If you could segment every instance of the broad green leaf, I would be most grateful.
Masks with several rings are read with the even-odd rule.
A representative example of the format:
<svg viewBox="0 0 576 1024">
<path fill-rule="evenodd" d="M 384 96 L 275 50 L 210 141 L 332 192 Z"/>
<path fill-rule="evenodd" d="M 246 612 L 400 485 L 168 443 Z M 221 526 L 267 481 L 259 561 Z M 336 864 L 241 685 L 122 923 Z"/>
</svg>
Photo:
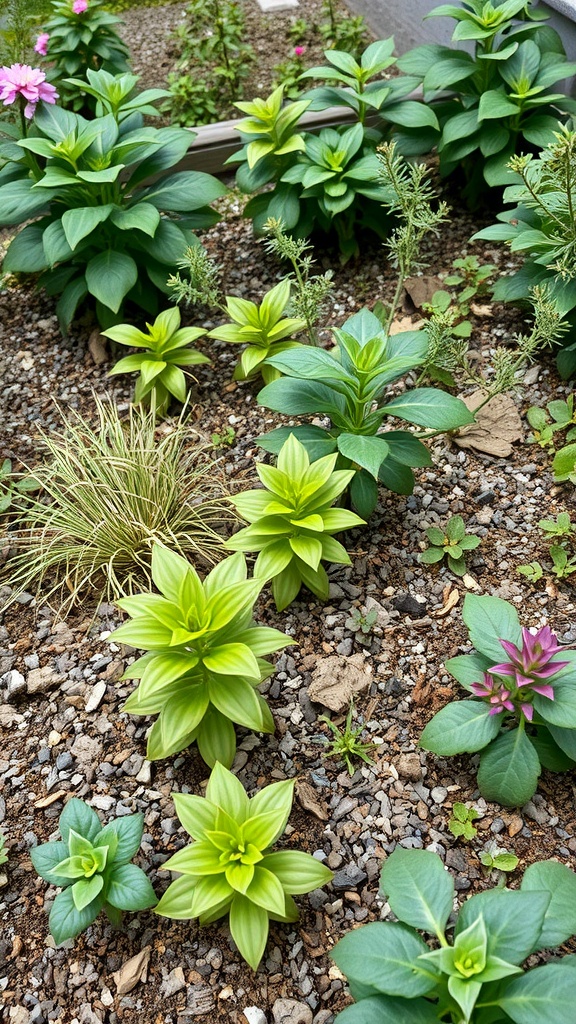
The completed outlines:
<svg viewBox="0 0 576 1024">
<path fill-rule="evenodd" d="M 283 915 L 286 903 L 284 891 L 279 881 L 273 873 L 258 864 L 255 867 L 253 878 L 245 894 L 249 900 L 269 913 Z"/>
<path fill-rule="evenodd" d="M 468 928 L 481 916 L 485 923 L 488 936 L 487 953 L 515 964 L 521 964 L 535 947 L 540 948 L 537 944 L 549 902 L 549 897 L 545 892 L 529 893 L 496 888 L 475 895 L 466 900 L 460 911 L 455 931 L 456 937 Z"/>
<path fill-rule="evenodd" d="M 355 1004 L 347 1007 L 338 1014 L 338 1024 L 401 1024 L 438 1024 L 437 1008 L 430 1002 L 420 999 L 405 999 L 397 997 L 380 995 L 368 997 Z"/>
<path fill-rule="evenodd" d="M 59 826 L 63 841 L 68 846 L 70 829 L 87 839 L 93 843 L 102 829 L 102 825 L 96 812 L 83 801 L 73 797 L 66 804 L 59 820 Z"/>
<path fill-rule="evenodd" d="M 80 911 L 76 908 L 72 893 L 72 886 L 57 895 L 51 909 L 49 919 L 49 928 L 57 946 L 69 938 L 74 938 L 93 923 L 104 904 L 104 899 L 101 893 L 87 906 Z"/>
<path fill-rule="evenodd" d="M 489 704 L 481 701 L 465 700 L 450 703 L 439 711 L 431 720 L 422 732 L 419 743 L 424 749 L 428 749 L 441 756 L 451 756 L 466 752 L 472 753 L 484 749 L 498 734 L 502 724 L 498 715 L 489 715 Z"/>
<path fill-rule="evenodd" d="M 80 241 L 94 232 L 100 224 L 108 219 L 114 208 L 112 204 L 108 203 L 100 206 L 92 206 L 69 209 L 64 212 L 61 219 L 62 226 L 68 243 L 73 251 Z"/>
<path fill-rule="evenodd" d="M 415 997 L 426 994 L 435 988 L 437 983 L 434 972 L 417 965 L 417 958 L 428 951 L 427 945 L 414 930 L 401 923 L 375 922 L 350 932 L 341 939 L 332 953 L 332 958 L 350 979 L 389 995 Z"/>
<path fill-rule="evenodd" d="M 536 751 L 523 730 L 516 728 L 502 734 L 481 753 L 477 779 L 479 788 L 485 799 L 492 800 L 505 806 L 522 806 L 532 797 L 536 789 L 540 772 L 540 764 Z"/>
<path fill-rule="evenodd" d="M 216 764 L 212 770 L 206 791 L 206 798 L 215 805 L 221 808 L 241 825 L 249 814 L 249 802 L 243 786 L 235 775 L 220 764 Z"/>
<path fill-rule="evenodd" d="M 393 912 L 400 921 L 436 935 L 442 935 L 452 908 L 454 893 L 453 881 L 438 856 L 428 851 L 420 850 L 407 850 L 397 847 L 384 864 L 381 876 L 381 890 L 386 896 Z"/>
<path fill-rule="evenodd" d="M 541 931 L 535 938 L 530 951 L 558 947 L 576 934 L 576 876 L 570 868 L 553 860 L 548 860 L 530 864 L 524 874 L 521 885 L 521 891 L 529 894 L 531 899 L 543 892 L 551 896 L 543 919 Z"/>
<path fill-rule="evenodd" d="M 35 871 L 44 879 L 54 885 L 66 887 L 69 883 L 69 877 L 61 876 L 54 872 L 53 868 L 58 864 L 65 860 L 68 854 L 68 846 L 63 842 L 49 842 L 32 848 L 29 852 Z"/>
<path fill-rule="evenodd" d="M 106 893 L 106 899 L 115 907 L 121 910 L 137 911 L 153 907 L 157 902 L 157 898 L 151 885 L 143 871 L 134 864 L 123 864 L 114 868 L 109 877 L 109 883 Z"/>
<path fill-rule="evenodd" d="M 285 892 L 294 895 L 307 893 L 328 883 L 333 876 L 330 870 L 310 855 L 301 851 L 291 850 L 286 850 L 268 854 L 259 864 L 275 874 L 281 883 Z M 267 787 L 262 791 L 263 795 L 271 787 Z"/>
<path fill-rule="evenodd" d="M 135 284 L 138 278 L 138 269 L 134 260 L 129 256 L 123 253 L 108 250 L 93 257 L 88 263 L 86 269 L 86 282 L 89 292 L 106 307 L 117 313 L 126 295 Z"/>
<path fill-rule="evenodd" d="M 481 681 L 483 674 L 494 662 L 494 658 L 489 658 L 481 654 L 475 652 L 468 655 L 459 655 L 447 661 L 445 665 L 447 671 L 451 673 L 466 689 L 470 690 L 470 685 L 475 682 Z"/>
<path fill-rule="evenodd" d="M 206 830 L 214 830 L 217 812 L 217 807 L 207 799 L 191 794 L 173 793 L 173 798 L 178 818 L 189 835 L 196 840 L 201 840 Z"/>
<path fill-rule="evenodd" d="M 239 643 L 228 643 L 213 647 L 210 647 L 202 659 L 204 667 L 211 672 L 221 675 L 232 675 L 237 674 L 250 678 L 260 680 L 260 670 L 255 656 L 246 645 Z"/>
<path fill-rule="evenodd" d="M 384 406 L 383 410 L 387 415 L 396 416 L 418 425 L 438 430 L 450 430 L 474 422 L 474 416 L 461 400 L 446 393 L 433 388 L 416 388 L 402 394 Z"/>
<path fill-rule="evenodd" d="M 521 646 L 521 630 L 516 609 L 507 602 L 495 597 L 480 595 L 467 594 L 464 603 L 462 615 L 465 623 L 468 627 L 471 642 L 480 653 L 500 663 L 504 656 L 503 649 L 498 641 L 504 639 Z"/>
<path fill-rule="evenodd" d="M 515 1024 L 571 1024 L 574 1019 L 574 994 L 576 990 L 576 960 L 571 956 L 558 963 L 549 963 L 534 969 L 507 984 L 503 994 L 498 996 L 498 1003 Z"/>
<path fill-rule="evenodd" d="M 362 468 L 371 473 L 373 477 L 377 478 L 380 467 L 389 452 L 389 447 L 383 436 L 366 436 L 347 433 L 341 433 L 337 440 L 338 448 L 341 453 Z"/>
<path fill-rule="evenodd" d="M 139 850 L 143 832 L 144 818 L 142 812 L 137 814 L 122 816 L 115 819 L 111 822 L 101 831 L 96 840 L 95 845 L 100 846 L 107 845 L 114 836 L 118 842 L 114 846 L 114 865 L 120 865 L 128 863 Z"/>
<path fill-rule="evenodd" d="M 544 719 L 547 723 L 564 730 L 576 730 L 576 684 L 570 680 L 563 682 L 559 675 L 557 683 L 554 676 L 550 679 L 554 692 L 554 699 L 552 700 L 540 694 L 534 693 L 533 702 L 535 709 Z"/>
<path fill-rule="evenodd" d="M 240 953 L 255 972 L 262 958 L 268 937 L 269 924 L 267 911 L 251 902 L 246 896 L 236 893 L 230 908 L 230 931 Z"/>
<path fill-rule="evenodd" d="M 208 682 L 208 689 L 211 702 L 222 714 L 233 722 L 255 731 L 273 731 L 273 723 L 271 728 L 269 719 L 265 720 L 261 703 L 258 695 L 249 681 L 236 674 L 230 677 L 214 675 Z"/>
<path fill-rule="evenodd" d="M 236 738 L 234 728 L 231 722 L 214 707 L 210 707 L 198 730 L 197 743 L 200 754 L 207 764 L 212 767 L 218 762 L 227 768 L 231 767 L 236 753 Z"/>
</svg>

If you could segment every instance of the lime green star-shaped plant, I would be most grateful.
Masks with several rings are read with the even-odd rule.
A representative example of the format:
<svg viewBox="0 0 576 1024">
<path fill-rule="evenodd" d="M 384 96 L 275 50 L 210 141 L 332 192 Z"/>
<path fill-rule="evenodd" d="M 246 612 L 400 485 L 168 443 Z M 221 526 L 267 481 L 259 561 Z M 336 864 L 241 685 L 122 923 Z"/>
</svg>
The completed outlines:
<svg viewBox="0 0 576 1024">
<path fill-rule="evenodd" d="M 156 907 L 156 913 L 179 921 L 198 917 L 201 925 L 212 923 L 228 913 L 232 936 L 241 954 L 254 970 L 259 966 L 268 938 L 269 920 L 292 922 L 298 919 L 298 909 L 292 897 L 316 889 L 331 880 L 333 873 L 308 853 L 294 850 L 273 852 L 272 848 L 285 829 L 292 806 L 294 779 L 270 784 L 249 800 L 237 777 L 217 763 L 213 768 L 204 798 L 195 795 L 173 794 L 178 817 L 194 843 L 180 850 L 163 865 L 164 869 L 180 872 L 181 876 L 172 883 Z"/>
<path fill-rule="evenodd" d="M 166 412 L 172 396 L 182 403 L 186 401 L 186 377 L 181 367 L 210 363 L 209 357 L 188 346 L 207 333 L 203 330 L 192 327 L 180 328 L 181 316 L 177 306 L 159 313 L 153 324 L 146 323 L 147 333 L 143 332 L 131 325 L 121 324 L 102 332 L 107 338 L 124 345 L 146 350 L 123 358 L 110 371 L 111 375 L 139 371 L 134 394 L 134 403 L 150 402 L 153 397 L 158 415 Z"/>
<path fill-rule="evenodd" d="M 330 507 L 346 488 L 355 474 L 355 470 L 335 470 L 338 454 L 325 456 L 312 463 L 306 450 L 294 435 L 290 433 L 279 454 L 277 467 L 260 464 L 256 469 L 265 489 L 245 491 L 231 499 L 241 516 L 251 524 L 234 535 L 225 545 L 233 550 L 260 551 L 254 569 L 254 575 L 262 580 L 272 580 L 272 590 L 279 612 L 287 607 L 297 595 L 303 583 L 321 600 L 327 600 L 329 593 L 329 580 L 321 563 L 323 559 L 342 564 L 350 565 L 350 559 L 344 547 L 331 534 L 365 523 L 352 511 Z"/>
</svg>

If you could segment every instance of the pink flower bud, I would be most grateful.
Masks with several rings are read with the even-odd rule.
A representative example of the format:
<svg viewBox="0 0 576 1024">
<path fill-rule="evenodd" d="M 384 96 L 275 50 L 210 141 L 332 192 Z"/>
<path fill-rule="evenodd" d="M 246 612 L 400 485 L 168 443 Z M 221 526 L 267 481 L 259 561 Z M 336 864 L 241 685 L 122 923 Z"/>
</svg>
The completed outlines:
<svg viewBox="0 0 576 1024">
<path fill-rule="evenodd" d="M 88 6 L 87 0 L 74 0 L 72 7 L 73 13 L 78 15 L 83 13 L 87 10 Z"/>
<path fill-rule="evenodd" d="M 47 52 L 47 45 L 50 37 L 49 33 L 44 33 L 40 34 L 37 39 L 34 47 L 34 51 L 41 55 L 46 56 Z"/>
<path fill-rule="evenodd" d="M 294 53 L 296 57 L 299 57 L 303 55 L 305 51 L 305 47 L 301 46 L 297 46 L 295 47 L 294 48 Z"/>
</svg>

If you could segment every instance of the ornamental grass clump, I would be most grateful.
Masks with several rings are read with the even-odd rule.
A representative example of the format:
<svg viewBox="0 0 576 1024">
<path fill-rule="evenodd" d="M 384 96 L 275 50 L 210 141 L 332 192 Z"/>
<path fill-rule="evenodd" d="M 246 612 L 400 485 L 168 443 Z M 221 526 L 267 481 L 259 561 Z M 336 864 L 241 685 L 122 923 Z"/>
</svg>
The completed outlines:
<svg viewBox="0 0 576 1024">
<path fill-rule="evenodd" d="M 103 332 L 105 336 L 118 343 L 132 347 L 140 348 L 146 351 L 124 357 L 113 368 L 109 375 L 133 372 L 138 372 L 133 401 L 137 403 L 152 404 L 158 416 L 165 413 L 172 397 L 183 403 L 186 401 L 186 376 L 180 367 L 210 363 L 209 357 L 190 347 L 190 343 L 204 336 L 206 332 L 194 327 L 180 328 L 181 315 L 178 308 L 174 307 L 160 313 L 152 324 L 146 323 L 147 334 L 130 324 L 122 324 Z"/>
<path fill-rule="evenodd" d="M 38 874 L 51 884 L 63 888 L 52 904 L 49 920 L 50 931 L 57 945 L 75 937 L 87 928 L 103 909 L 113 924 L 120 925 L 123 910 L 136 911 L 148 909 L 156 904 L 157 898 L 143 870 L 130 862 L 141 846 L 144 818 L 142 813 L 116 818 L 103 827 L 96 812 L 82 800 L 72 797 L 66 804 L 59 820 L 59 825 L 62 841 L 50 842 L 34 847 L 30 852 L 32 863 Z"/>
<path fill-rule="evenodd" d="M 257 625 L 252 618 L 253 606 L 264 580 L 248 580 L 245 558 L 240 554 L 226 558 L 201 581 L 194 569 L 183 557 L 157 544 L 152 551 L 152 580 L 161 593 L 141 594 L 118 601 L 118 605 L 133 618 L 112 634 L 114 642 L 122 642 L 148 652 L 129 667 L 123 678 L 140 678 L 140 685 L 125 704 L 123 710 L 136 715 L 160 715 L 148 735 L 147 756 L 150 761 L 167 757 L 196 741 L 201 756 L 211 767 L 218 761 L 230 767 L 236 752 L 234 722 L 259 732 L 274 732 L 274 723 L 269 708 L 257 689 L 262 680 L 272 673 L 274 667 L 263 657 L 295 642 L 278 630 Z"/>
<path fill-rule="evenodd" d="M 534 795 L 542 767 L 557 772 L 573 769 L 576 761 L 576 650 L 559 646 L 555 635 L 547 625 L 534 632 L 520 626 L 516 609 L 502 599 L 468 594 L 465 600 L 463 614 L 475 652 L 450 659 L 445 666 L 472 695 L 474 699 L 452 702 L 437 713 L 423 731 L 419 744 L 441 756 L 480 751 L 478 786 L 485 799 L 512 806 L 523 805 Z M 500 660 L 504 651 L 508 660 Z"/>
<path fill-rule="evenodd" d="M 328 455 L 312 463 L 305 448 L 292 433 L 279 451 L 277 467 L 260 464 L 256 468 L 264 489 L 245 491 L 233 497 L 232 501 L 241 516 L 251 524 L 226 541 L 227 548 L 238 551 L 259 551 L 254 568 L 254 575 L 262 581 L 272 580 L 272 592 L 279 612 L 295 599 L 304 583 L 321 601 L 329 597 L 329 581 L 321 560 L 347 565 L 351 564 L 346 549 L 331 535 L 364 524 L 364 520 L 349 510 L 331 507 L 346 488 L 354 474 L 354 470 L 334 470 L 338 455 Z"/>
<path fill-rule="evenodd" d="M 576 877 L 569 868 L 552 860 L 534 863 L 526 869 L 519 890 L 493 889 L 473 895 L 464 902 L 452 926 L 455 887 L 439 856 L 426 850 L 406 850 L 398 846 L 384 864 L 381 877 L 381 891 L 398 921 L 375 922 L 351 931 L 338 942 L 332 954 L 337 966 L 347 975 L 350 991 L 356 1002 L 337 1016 L 335 1024 L 511 1024 L 573 1024 L 576 983 L 576 957 L 567 955 L 525 972 L 521 965 L 532 953 L 561 945 L 576 933 Z M 421 931 L 434 938 L 423 941 Z"/>
<path fill-rule="evenodd" d="M 3 568 L 3 580 L 18 592 L 33 588 L 37 593 L 45 582 L 49 585 L 45 600 L 60 592 L 63 612 L 91 592 L 96 601 L 125 594 L 150 584 L 152 545 L 162 542 L 206 565 L 214 564 L 223 554 L 221 526 L 234 518 L 222 479 L 207 448 L 199 443 L 183 418 L 157 432 L 154 412 L 132 407 L 125 421 L 121 420 L 115 407 L 95 398 L 97 422 L 93 426 L 77 412 L 63 418 L 63 433 L 43 434 L 41 449 L 47 460 L 29 475 L 42 489 L 40 496 L 31 496 L 16 531 L 10 532 L 18 552 Z"/>
<path fill-rule="evenodd" d="M 293 922 L 300 916 L 292 895 L 306 893 L 329 882 L 333 876 L 331 871 L 309 854 L 294 850 L 273 851 L 272 847 L 284 832 L 292 806 L 294 779 L 270 784 L 249 800 L 240 781 L 220 764 L 215 764 L 204 797 L 175 793 L 173 797 L 178 818 L 195 843 L 180 850 L 163 864 L 163 868 L 181 873 L 164 894 L 156 908 L 157 914 L 177 920 L 188 920 L 198 917 L 201 925 L 211 924 L 228 913 L 231 934 L 242 956 L 254 970 L 258 969 L 267 941 L 270 921 Z"/>
</svg>

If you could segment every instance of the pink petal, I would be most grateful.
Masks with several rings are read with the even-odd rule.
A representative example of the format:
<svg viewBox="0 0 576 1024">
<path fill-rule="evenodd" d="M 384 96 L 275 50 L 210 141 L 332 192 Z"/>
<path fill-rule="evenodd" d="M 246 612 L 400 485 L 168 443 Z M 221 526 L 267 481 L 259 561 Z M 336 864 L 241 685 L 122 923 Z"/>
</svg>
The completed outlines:
<svg viewBox="0 0 576 1024">
<path fill-rule="evenodd" d="M 532 683 L 531 688 L 536 692 L 552 700 L 555 700 L 553 687 L 549 685 L 544 685 Z"/>
<path fill-rule="evenodd" d="M 531 722 L 533 717 L 533 708 L 531 704 L 526 703 L 521 704 L 521 709 L 526 719 Z"/>
</svg>

